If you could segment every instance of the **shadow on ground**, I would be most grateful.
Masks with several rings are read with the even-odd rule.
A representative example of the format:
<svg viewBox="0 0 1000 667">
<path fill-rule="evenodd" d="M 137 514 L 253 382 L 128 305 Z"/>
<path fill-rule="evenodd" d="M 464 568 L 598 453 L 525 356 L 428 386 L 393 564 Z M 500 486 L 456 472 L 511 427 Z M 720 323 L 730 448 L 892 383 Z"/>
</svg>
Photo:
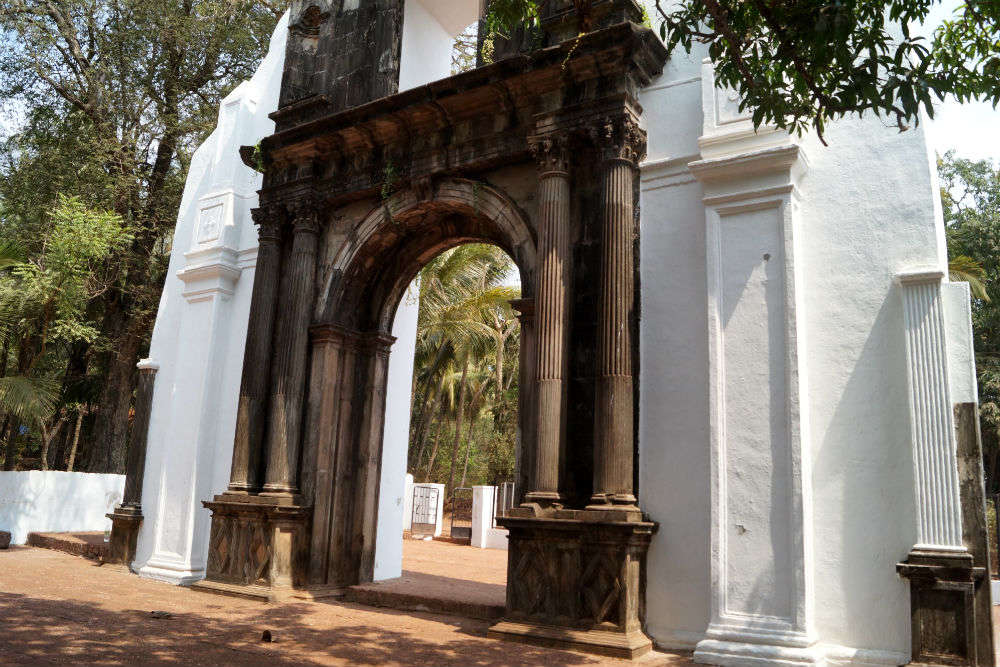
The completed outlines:
<svg viewBox="0 0 1000 667">
<path fill-rule="evenodd" d="M 236 610 L 227 608 L 225 598 L 206 606 L 227 615 L 223 619 L 199 613 L 174 613 L 168 618 L 153 618 L 148 609 L 110 611 L 94 603 L 62 599 L 46 599 L 0 592 L 0 654 L 5 665 L 72 664 L 119 665 L 223 665 L 232 664 L 277 667 L 296 665 L 457 665 L 472 667 L 496 667 L 533 664 L 550 665 L 594 665 L 602 660 L 571 652 L 502 643 L 484 639 L 487 623 L 441 616 L 414 617 L 400 612 L 373 612 L 344 604 L 344 615 L 334 627 L 317 627 L 312 618 L 315 607 L 308 604 L 288 604 Z M 275 643 L 262 643 L 259 638 L 266 628 L 274 634 Z M 404 630 L 388 629 L 371 624 L 376 618 Z M 352 613 L 366 617 L 357 624 L 344 623 Z"/>
</svg>

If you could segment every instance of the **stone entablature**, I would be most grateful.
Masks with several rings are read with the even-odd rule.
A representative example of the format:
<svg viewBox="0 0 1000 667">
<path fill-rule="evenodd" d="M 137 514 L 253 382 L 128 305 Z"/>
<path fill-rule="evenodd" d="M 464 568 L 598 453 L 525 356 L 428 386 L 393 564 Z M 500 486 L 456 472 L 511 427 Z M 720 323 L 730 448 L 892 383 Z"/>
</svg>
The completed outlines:
<svg viewBox="0 0 1000 667">
<path fill-rule="evenodd" d="M 666 54 L 661 42 L 649 31 L 627 22 L 583 37 L 576 44 L 564 44 L 519 56 L 337 113 L 333 102 L 318 96 L 272 114 L 279 130 L 261 143 L 267 172 L 261 194 L 264 201 L 293 198 L 305 181 L 323 193 L 328 202 L 379 194 L 388 183 L 390 189 L 437 174 L 485 171 L 529 159 L 529 137 L 560 131 L 575 131 L 583 138 L 611 122 L 642 116 L 637 93 L 659 70 Z"/>
</svg>

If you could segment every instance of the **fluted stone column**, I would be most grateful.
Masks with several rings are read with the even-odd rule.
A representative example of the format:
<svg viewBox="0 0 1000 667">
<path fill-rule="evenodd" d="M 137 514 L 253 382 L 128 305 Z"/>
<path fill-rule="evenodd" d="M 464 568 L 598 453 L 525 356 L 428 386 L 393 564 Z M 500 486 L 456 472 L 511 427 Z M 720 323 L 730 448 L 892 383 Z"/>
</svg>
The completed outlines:
<svg viewBox="0 0 1000 667">
<path fill-rule="evenodd" d="M 107 517 L 113 521 L 110 539 L 110 561 L 130 566 L 135 557 L 139 528 L 143 519 L 141 504 L 149 427 L 155 378 L 159 365 L 147 359 L 139 362 L 139 379 L 136 391 L 135 406 L 135 419 L 129 443 L 123 499 Z"/>
<path fill-rule="evenodd" d="M 634 190 L 637 166 L 645 151 L 645 134 L 631 118 L 626 117 L 605 121 L 593 130 L 593 137 L 602 156 L 602 202 L 600 288 L 597 347 L 598 356 L 595 417 L 594 482 L 591 508 L 605 508 L 611 506 L 630 509 L 636 506 L 633 484 L 633 396 L 631 318 L 634 296 L 634 229 L 635 225 Z"/>
<path fill-rule="evenodd" d="M 568 171 L 568 139 L 564 134 L 536 138 L 531 147 L 539 165 L 539 279 L 535 303 L 537 403 L 534 477 L 525 501 L 545 505 L 559 504 L 562 498 L 559 489 L 560 444 L 564 434 L 570 292 L 570 179 Z"/>
<path fill-rule="evenodd" d="M 962 535 L 962 513 L 952 406 L 948 383 L 946 328 L 941 293 L 943 272 L 933 272 L 905 274 L 899 277 L 903 297 L 910 407 L 918 538 L 915 549 L 934 551 L 965 551 Z"/>
<path fill-rule="evenodd" d="M 537 440 L 533 434 L 537 424 L 535 415 L 536 371 L 535 346 L 535 298 L 521 298 L 509 302 L 517 313 L 520 325 L 519 372 L 519 429 L 515 463 L 515 504 L 521 504 L 534 479 L 535 452 L 533 448 Z"/>
<path fill-rule="evenodd" d="M 129 444 L 123 499 L 117 510 L 128 509 L 141 513 L 141 505 L 148 437 L 155 377 L 159 368 L 158 364 L 149 360 L 144 360 L 138 363 L 139 377 L 135 400 L 135 418 Z"/>
<path fill-rule="evenodd" d="M 294 204 L 292 212 L 294 232 L 291 255 L 281 293 L 288 305 L 278 323 L 274 344 L 274 366 L 270 412 L 270 422 L 264 495 L 295 495 L 298 490 L 297 476 L 308 354 L 309 329 L 314 301 L 316 262 L 319 228 L 319 213 L 317 203 L 312 198 Z"/>
<path fill-rule="evenodd" d="M 230 493 L 252 493 L 260 490 L 261 455 L 263 450 L 268 403 L 270 392 L 271 349 L 277 292 L 280 281 L 281 257 L 281 227 L 285 212 L 281 205 L 271 205 L 251 211 L 258 228 L 259 242 L 243 367 L 230 481 L 228 489 Z"/>
</svg>

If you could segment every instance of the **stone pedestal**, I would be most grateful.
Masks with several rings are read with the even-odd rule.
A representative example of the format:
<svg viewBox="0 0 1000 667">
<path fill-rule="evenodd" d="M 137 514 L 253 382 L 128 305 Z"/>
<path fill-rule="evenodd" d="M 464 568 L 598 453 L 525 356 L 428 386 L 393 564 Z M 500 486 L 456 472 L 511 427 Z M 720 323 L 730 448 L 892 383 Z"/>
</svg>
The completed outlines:
<svg viewBox="0 0 1000 667">
<path fill-rule="evenodd" d="M 141 511 L 138 507 L 134 507 L 119 505 L 113 512 L 106 515 L 112 522 L 112 527 L 110 539 L 110 562 L 119 563 L 129 567 L 135 559 L 137 540 L 143 517 Z"/>
<path fill-rule="evenodd" d="M 975 599 L 976 589 L 987 581 L 985 568 L 974 567 L 972 555 L 965 552 L 951 553 L 913 550 L 905 562 L 897 564 L 898 574 L 910 580 L 911 600 L 912 665 L 976 665 L 978 661 L 976 628 L 977 620 Z M 979 621 L 990 625 L 990 618 Z"/>
<path fill-rule="evenodd" d="M 536 644 L 565 647 L 627 659 L 640 657 L 652 648 L 651 640 L 641 631 L 644 612 L 645 557 L 657 524 L 646 520 L 639 511 L 543 510 L 524 507 L 510 510 L 511 515 L 497 519 L 497 524 L 509 530 L 508 581 L 506 611 L 503 620 L 490 629 L 488 636 Z"/>
<path fill-rule="evenodd" d="M 225 493 L 215 497 L 214 501 L 203 501 L 204 506 L 213 512 L 207 578 L 193 585 L 196 589 L 248 598 L 273 601 L 289 597 L 294 589 L 304 587 L 308 557 L 308 524 L 312 508 L 303 507 L 299 497 L 264 497 Z"/>
</svg>

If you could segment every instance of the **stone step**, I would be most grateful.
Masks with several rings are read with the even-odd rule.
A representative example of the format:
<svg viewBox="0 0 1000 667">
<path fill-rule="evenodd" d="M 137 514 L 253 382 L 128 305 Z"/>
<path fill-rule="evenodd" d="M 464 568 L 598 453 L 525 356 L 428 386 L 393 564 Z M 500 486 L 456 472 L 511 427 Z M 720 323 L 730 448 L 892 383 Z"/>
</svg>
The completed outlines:
<svg viewBox="0 0 1000 667">
<path fill-rule="evenodd" d="M 408 572 L 400 579 L 353 586 L 346 590 L 343 600 L 369 606 L 382 607 L 406 611 L 415 611 L 445 614 L 492 621 L 500 619 L 504 613 L 504 587 L 498 585 L 495 590 L 483 590 L 485 585 L 472 582 L 461 582 L 451 587 L 442 587 L 438 577 L 424 576 Z"/>
<path fill-rule="evenodd" d="M 104 532 L 71 532 L 49 533 L 33 532 L 28 535 L 27 546 L 57 550 L 73 555 L 100 561 L 107 561 L 110 557 L 110 543 L 104 542 Z"/>
</svg>

